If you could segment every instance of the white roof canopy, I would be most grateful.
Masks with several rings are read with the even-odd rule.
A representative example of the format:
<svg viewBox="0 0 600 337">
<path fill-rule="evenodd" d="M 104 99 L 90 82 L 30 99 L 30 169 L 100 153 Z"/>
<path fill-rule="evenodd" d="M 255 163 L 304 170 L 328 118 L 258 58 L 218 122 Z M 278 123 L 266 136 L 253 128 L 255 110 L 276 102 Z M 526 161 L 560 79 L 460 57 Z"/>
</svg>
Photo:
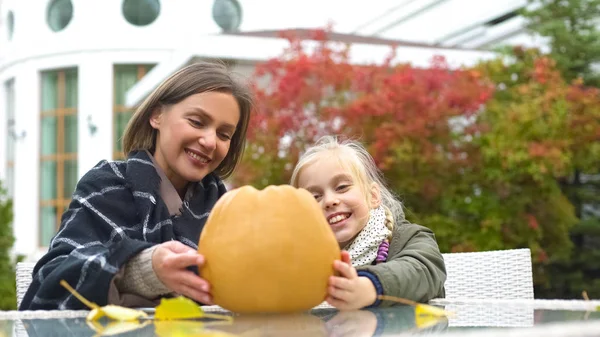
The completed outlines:
<svg viewBox="0 0 600 337">
<path fill-rule="evenodd" d="M 542 40 L 525 32 L 524 21 L 515 11 L 528 5 L 528 0 L 509 0 L 493 1 L 471 0 L 388 0 L 366 1 L 331 0 L 278 1 L 264 0 L 238 0 L 243 8 L 242 31 L 272 30 L 290 28 L 312 28 L 323 27 L 329 22 L 334 22 L 334 30 L 338 32 L 431 44 L 477 48 L 489 47 L 498 42 L 517 37 L 519 42 L 532 46 L 544 46 Z"/>
<path fill-rule="evenodd" d="M 239 33 L 201 36 L 194 40 L 194 48 L 180 51 L 172 58 L 158 65 L 126 94 L 126 105 L 136 105 L 166 77 L 195 58 L 216 58 L 255 62 L 279 56 L 287 45 L 287 41 L 276 37 L 276 32 L 287 29 L 307 29 L 322 28 L 332 22 L 334 32 L 354 37 L 351 61 L 357 63 L 380 62 L 388 55 L 389 47 L 376 40 L 391 40 L 399 42 L 397 62 L 408 62 L 416 66 L 427 66 L 434 55 L 444 55 L 452 66 L 471 65 L 479 60 L 495 56 L 488 50 L 500 44 L 518 44 L 546 49 L 546 40 L 528 33 L 525 28 L 525 19 L 516 12 L 529 4 L 527 0 L 482 1 L 478 0 L 380 0 L 368 2 L 362 1 L 334 0 L 275 1 L 267 0 L 238 0 L 242 8 L 242 22 Z M 412 42 L 423 46 L 410 46 Z"/>
<path fill-rule="evenodd" d="M 280 56 L 289 44 L 287 40 L 280 38 L 234 35 L 215 35 L 211 36 L 205 36 L 194 42 L 195 49 L 180 50 L 169 59 L 159 64 L 126 93 L 126 106 L 134 106 L 138 104 L 166 78 L 195 59 L 221 59 L 252 62 L 259 62 Z M 496 57 L 494 53 L 486 51 L 410 46 L 400 46 L 396 48 L 397 54 L 392 63 L 408 63 L 418 67 L 428 67 L 434 56 L 445 56 L 450 67 L 455 67 L 472 65 L 481 60 Z M 354 43 L 351 48 L 350 55 L 350 62 L 358 64 L 380 64 L 389 56 L 391 49 L 389 45 L 369 43 Z M 306 42 L 307 47 L 311 48 L 315 43 Z"/>
</svg>

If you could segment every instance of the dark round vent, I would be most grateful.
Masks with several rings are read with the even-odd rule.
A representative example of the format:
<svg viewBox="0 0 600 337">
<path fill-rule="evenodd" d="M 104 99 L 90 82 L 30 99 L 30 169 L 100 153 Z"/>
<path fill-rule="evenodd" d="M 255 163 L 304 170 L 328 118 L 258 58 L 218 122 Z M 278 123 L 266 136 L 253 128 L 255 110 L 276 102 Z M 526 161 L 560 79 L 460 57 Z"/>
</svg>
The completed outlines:
<svg viewBox="0 0 600 337">
<path fill-rule="evenodd" d="M 213 4 L 212 11 L 213 19 L 222 30 L 226 32 L 237 31 L 240 26 L 242 18 L 242 8 L 237 0 L 215 0 Z"/>
<path fill-rule="evenodd" d="M 47 22 L 50 28 L 55 32 L 63 30 L 71 21 L 73 17 L 73 5 L 71 0 L 54 0 L 50 2 L 47 11 Z"/>
<path fill-rule="evenodd" d="M 150 24 L 155 21 L 158 17 L 160 13 L 161 6 L 159 0 L 124 0 L 122 4 L 122 9 L 123 15 L 128 22 L 134 25 L 139 26 L 145 26 Z"/>
</svg>

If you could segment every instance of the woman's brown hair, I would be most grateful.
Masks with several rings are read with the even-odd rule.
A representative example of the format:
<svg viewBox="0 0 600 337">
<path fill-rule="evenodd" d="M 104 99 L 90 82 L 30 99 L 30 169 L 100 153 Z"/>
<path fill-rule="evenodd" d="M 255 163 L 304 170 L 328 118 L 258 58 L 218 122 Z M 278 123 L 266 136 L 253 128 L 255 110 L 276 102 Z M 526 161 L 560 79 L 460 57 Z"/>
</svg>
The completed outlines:
<svg viewBox="0 0 600 337">
<path fill-rule="evenodd" d="M 253 98 L 250 90 L 245 84 L 234 78 L 227 66 L 221 63 L 203 62 L 198 62 L 185 67 L 173 74 L 162 83 L 142 102 L 133 115 L 125 129 L 122 141 L 125 157 L 133 151 L 142 150 L 147 150 L 154 154 L 157 132 L 150 124 L 149 121 L 153 113 L 158 109 L 176 104 L 190 96 L 199 93 L 212 91 L 228 93 L 234 96 L 239 106 L 240 112 L 240 120 L 232 137 L 229 151 L 224 159 L 214 172 L 223 179 L 230 176 L 241 159 L 245 147 L 246 135 L 253 103 Z"/>
</svg>

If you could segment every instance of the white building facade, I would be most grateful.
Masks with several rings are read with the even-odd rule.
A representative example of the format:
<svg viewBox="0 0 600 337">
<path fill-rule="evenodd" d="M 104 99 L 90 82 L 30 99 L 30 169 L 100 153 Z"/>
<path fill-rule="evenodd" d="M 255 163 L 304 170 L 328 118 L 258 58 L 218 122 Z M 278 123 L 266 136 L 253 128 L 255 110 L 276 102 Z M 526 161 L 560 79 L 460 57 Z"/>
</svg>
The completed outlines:
<svg viewBox="0 0 600 337">
<path fill-rule="evenodd" d="M 34 258 L 42 252 L 59 225 L 62 212 L 68 206 L 72 192 L 79 177 L 102 159 L 118 159 L 120 150 L 119 138 L 132 110 L 124 106 L 124 93 L 157 64 L 171 58 L 176 50 L 186 43 L 190 31 L 219 32 L 219 28 L 211 17 L 212 2 L 183 0 L 173 1 L 117 1 L 61 0 L 41 1 L 3 0 L 2 5 L 2 57 L 0 65 L 1 101 L 0 128 L 3 132 L 0 176 L 14 201 L 14 230 L 16 239 L 15 252 Z M 198 19 L 197 13 L 207 13 L 204 20 Z"/>
<path fill-rule="evenodd" d="M 278 56 L 286 46 L 286 41 L 275 38 L 224 34 L 212 15 L 216 0 L 26 0 L 2 0 L 0 8 L 0 156 L 0 177 L 14 202 L 15 253 L 25 255 L 28 260 L 35 260 L 47 250 L 47 245 L 59 226 L 62 213 L 68 206 L 77 181 L 88 170 L 102 159 L 122 159 L 120 137 L 135 106 L 167 76 L 184 65 L 199 59 L 226 59 L 241 75 L 250 76 L 255 63 Z M 491 53 L 463 50 L 429 49 L 406 47 L 399 54 L 397 61 L 427 64 L 433 55 L 443 54 L 456 64 L 470 64 L 484 57 L 491 57 Z M 381 45 L 358 44 L 352 58 L 356 62 L 370 62 L 384 59 L 389 49 Z M 234 13 L 238 4 L 250 6 L 253 1 L 232 1 L 219 5 Z"/>
</svg>

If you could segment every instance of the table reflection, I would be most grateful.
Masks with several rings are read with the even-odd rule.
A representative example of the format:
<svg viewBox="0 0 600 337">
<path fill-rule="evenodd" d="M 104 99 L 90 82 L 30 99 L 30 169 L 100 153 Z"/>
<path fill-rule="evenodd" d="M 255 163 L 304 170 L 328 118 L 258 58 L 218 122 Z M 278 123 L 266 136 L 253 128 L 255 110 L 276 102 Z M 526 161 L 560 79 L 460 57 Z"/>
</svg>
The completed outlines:
<svg viewBox="0 0 600 337">
<path fill-rule="evenodd" d="M 600 321 L 600 312 L 556 310 L 540 310 L 530 306 L 520 306 L 480 304 L 454 304 L 446 305 L 445 309 L 454 313 L 453 317 L 435 320 L 416 316 L 414 307 L 406 306 L 356 311 L 340 312 L 334 309 L 317 309 L 307 313 L 280 315 L 233 315 L 233 322 L 212 320 L 162 321 L 149 320 L 137 325 L 112 322 L 103 319 L 94 325 L 82 318 L 38 319 L 6 320 L 0 322 L 0 336 L 55 336 L 59 337 L 78 336 L 149 336 L 172 337 L 199 336 L 229 337 L 236 336 L 256 337 L 263 336 L 329 336 L 333 337 L 386 336 L 403 334 L 418 335 L 422 334 L 433 335 L 444 334 L 448 332 L 464 332 L 475 329 L 479 330 L 491 327 L 513 328 L 538 326 L 550 323 Z"/>
<path fill-rule="evenodd" d="M 397 307 L 380 309 L 342 312 L 316 313 L 325 323 L 328 332 L 328 336 L 358 337 L 359 336 L 384 336 L 390 334 L 396 334 L 404 332 L 409 332 L 412 334 L 426 334 L 445 331 L 448 327 L 448 320 L 444 318 L 431 319 L 433 318 L 416 317 L 414 307 L 402 306 Z"/>
<path fill-rule="evenodd" d="M 479 304 L 475 305 L 471 304 L 454 304 L 452 305 L 446 305 L 444 309 L 457 314 L 453 317 L 449 318 L 449 327 L 530 327 L 534 325 L 534 307 L 505 306 L 499 305 Z"/>
<path fill-rule="evenodd" d="M 339 337 L 388 335 L 408 331 L 415 334 L 422 332 L 443 331 L 448 328 L 448 321 L 444 319 L 425 319 L 415 316 L 415 308 L 407 306 L 400 306 L 392 308 L 342 312 L 332 309 L 321 309 L 306 313 L 278 315 L 235 315 L 232 322 L 204 320 L 200 321 L 148 321 L 138 324 L 111 322 L 103 319 L 96 323 L 86 322 L 85 318 L 37 319 L 17 320 L 17 336 L 23 336 L 101 336 L 113 335 L 124 336 L 158 336 L 162 337 L 207 336 L 316 336 L 334 336 Z"/>
</svg>

